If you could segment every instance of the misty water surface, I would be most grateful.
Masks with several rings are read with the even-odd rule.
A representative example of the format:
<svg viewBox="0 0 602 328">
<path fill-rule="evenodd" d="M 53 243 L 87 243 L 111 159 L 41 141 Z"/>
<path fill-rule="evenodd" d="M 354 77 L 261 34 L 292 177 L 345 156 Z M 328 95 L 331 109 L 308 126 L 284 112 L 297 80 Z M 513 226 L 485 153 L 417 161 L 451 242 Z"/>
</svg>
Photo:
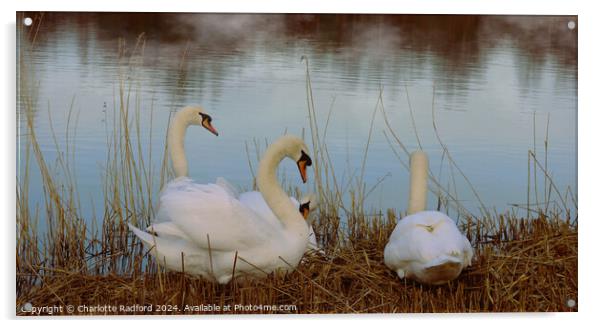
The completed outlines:
<svg viewBox="0 0 602 328">
<path fill-rule="evenodd" d="M 410 104 L 421 146 L 430 154 L 431 169 L 471 212 L 479 214 L 479 203 L 457 171 L 451 170 L 433 128 L 433 121 L 458 166 L 467 174 L 487 208 L 501 212 L 527 202 L 527 151 L 534 148 L 543 162 L 546 131 L 549 139 L 547 165 L 557 187 L 564 194 L 569 187 L 576 192 L 577 174 L 577 29 L 567 29 L 567 23 L 576 17 L 300 15 L 130 14 L 54 14 L 45 14 L 37 32 L 31 65 L 39 87 L 36 129 L 45 156 L 52 162 L 56 155 L 50 127 L 51 122 L 62 146 L 70 103 L 77 114 L 75 170 L 84 214 L 91 214 L 93 201 L 99 207 L 100 182 L 107 151 L 106 136 L 117 102 L 120 76 L 129 76 L 137 97 L 130 99 L 132 106 L 139 101 L 143 132 L 148 136 L 152 116 L 152 137 L 143 137 L 143 149 L 154 153 L 154 165 L 159 167 L 169 112 L 190 104 L 201 104 L 212 116 L 221 136 L 215 137 L 198 127 L 190 128 L 185 141 L 191 176 L 201 182 L 210 182 L 220 175 L 245 190 L 253 186 L 244 142 L 272 140 L 286 131 L 300 135 L 304 129 L 309 142 L 305 65 L 301 56 L 307 56 L 319 126 L 323 128 L 332 105 L 332 114 L 325 138 L 340 182 L 359 174 L 374 110 L 382 88 L 384 109 L 397 134 L 410 150 L 418 148 L 410 114 Z M 391 149 L 382 131 L 386 129 L 381 112 L 376 112 L 364 179 L 369 190 L 374 186 L 366 202 L 366 208 L 406 210 L 408 174 Z M 32 205 L 43 200 L 38 174 L 33 173 L 30 190 Z M 283 164 L 288 181 L 300 184 L 293 162 Z M 140 34 L 145 47 L 135 51 Z M 22 47 L 29 47 L 32 37 L 24 38 Z M 437 201 L 431 193 L 429 205 L 436 208 Z M 126 61 L 130 60 L 134 68 L 127 68 Z M 301 189 L 311 191 L 311 183 Z"/>
</svg>

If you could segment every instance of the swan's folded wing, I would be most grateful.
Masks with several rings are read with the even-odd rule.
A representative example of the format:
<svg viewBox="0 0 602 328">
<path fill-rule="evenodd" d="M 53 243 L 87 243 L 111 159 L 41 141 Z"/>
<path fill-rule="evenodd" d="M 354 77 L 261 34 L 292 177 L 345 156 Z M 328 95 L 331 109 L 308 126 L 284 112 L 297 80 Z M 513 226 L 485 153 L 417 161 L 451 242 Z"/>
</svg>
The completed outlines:
<svg viewBox="0 0 602 328">
<path fill-rule="evenodd" d="M 401 220 L 392 233 L 384 251 L 384 256 L 385 264 L 392 269 L 396 269 L 410 262 L 423 260 L 419 252 L 416 252 L 412 244 L 412 235 L 411 231 L 412 227 L 406 224 Z"/>
<path fill-rule="evenodd" d="M 464 266 L 470 266 L 472 263 L 472 259 L 474 255 L 472 246 L 471 245 L 469 240 L 464 236 L 461 237 L 463 237 L 464 249 Z"/>
<path fill-rule="evenodd" d="M 238 200 L 243 204 L 254 211 L 260 216 L 264 218 L 271 216 L 275 216 L 263 198 L 260 192 L 256 191 L 249 191 L 239 194 Z"/>
<path fill-rule="evenodd" d="M 218 184 L 196 184 L 189 179 L 167 188 L 160 197 L 161 215 L 174 224 L 188 236 L 190 240 L 200 247 L 218 250 L 239 250 L 259 245 L 268 241 L 281 229 L 280 222 L 276 225 L 261 219 L 257 214 L 231 195 L 228 190 Z"/>
</svg>

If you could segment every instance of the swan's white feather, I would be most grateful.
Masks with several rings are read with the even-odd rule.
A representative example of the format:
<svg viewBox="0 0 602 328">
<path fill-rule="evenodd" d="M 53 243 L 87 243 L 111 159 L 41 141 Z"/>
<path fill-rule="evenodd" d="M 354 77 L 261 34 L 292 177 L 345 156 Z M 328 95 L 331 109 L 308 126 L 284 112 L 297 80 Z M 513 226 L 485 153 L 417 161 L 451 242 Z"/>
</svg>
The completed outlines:
<svg viewBox="0 0 602 328">
<path fill-rule="evenodd" d="M 269 222 L 259 217 L 257 213 L 234 197 L 228 189 L 218 184 L 197 184 L 191 178 L 181 177 L 169 183 L 160 197 L 160 209 L 158 215 L 158 222 L 171 222 L 170 229 L 176 227 L 191 241 L 199 247 L 217 250 L 232 250 L 257 246 L 278 234 L 282 228 L 282 224 L 278 222 Z M 161 227 L 155 227 L 155 231 L 161 229 Z"/>
<path fill-rule="evenodd" d="M 172 222 L 168 221 L 158 222 L 154 223 L 147 227 L 146 232 L 164 237 L 167 237 L 183 239 L 192 242 L 188 236 L 180 230 L 180 228 Z"/>
<path fill-rule="evenodd" d="M 192 274 L 197 274 L 211 280 L 216 280 L 208 269 L 212 261 L 209 260 L 209 252 L 199 248 L 193 243 L 183 238 L 171 235 L 160 235 L 156 236 L 141 230 L 130 224 L 129 227 L 150 251 L 160 265 L 164 266 L 171 270 L 180 271 L 182 267 L 185 267 L 185 271 Z M 232 276 L 227 274 L 220 276 L 227 278 Z"/>
</svg>

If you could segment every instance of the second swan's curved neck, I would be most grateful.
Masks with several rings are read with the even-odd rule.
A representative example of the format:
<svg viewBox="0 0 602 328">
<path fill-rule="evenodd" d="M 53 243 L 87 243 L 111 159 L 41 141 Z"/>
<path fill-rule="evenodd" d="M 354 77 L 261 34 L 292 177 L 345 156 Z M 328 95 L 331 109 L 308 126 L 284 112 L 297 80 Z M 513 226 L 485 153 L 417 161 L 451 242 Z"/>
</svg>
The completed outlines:
<svg viewBox="0 0 602 328">
<path fill-rule="evenodd" d="M 428 156 L 422 151 L 414 151 L 410 157 L 410 186 L 408 208 L 408 215 L 409 215 L 426 210 L 428 186 Z"/>
<path fill-rule="evenodd" d="M 168 147 L 176 178 L 188 175 L 188 166 L 185 153 L 184 144 L 184 138 L 188 124 L 182 112 L 177 112 L 173 118 L 168 131 Z"/>
<path fill-rule="evenodd" d="M 286 228 L 300 232 L 307 231 L 307 225 L 297 208 L 293 205 L 288 196 L 279 184 L 277 177 L 277 168 L 280 163 L 285 157 L 284 152 L 287 143 L 277 141 L 267 149 L 259 165 L 257 177 L 258 188 L 265 200 L 267 204 L 276 216 L 283 224 Z"/>
</svg>

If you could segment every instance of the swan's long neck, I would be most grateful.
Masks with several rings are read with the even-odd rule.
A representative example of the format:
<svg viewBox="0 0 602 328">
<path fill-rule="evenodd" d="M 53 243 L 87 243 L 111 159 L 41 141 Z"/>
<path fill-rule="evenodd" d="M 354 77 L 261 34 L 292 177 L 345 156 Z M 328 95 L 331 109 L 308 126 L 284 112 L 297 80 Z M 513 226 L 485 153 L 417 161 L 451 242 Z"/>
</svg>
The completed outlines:
<svg viewBox="0 0 602 328">
<path fill-rule="evenodd" d="M 410 193 L 408 207 L 408 214 L 413 214 L 425 210 L 426 208 L 428 185 L 427 187 L 428 179 L 428 158 L 425 152 L 419 151 L 414 151 L 410 157 Z"/>
<path fill-rule="evenodd" d="M 298 233 L 300 237 L 307 238 L 308 231 L 308 227 L 300 212 L 292 203 L 289 197 L 279 184 L 277 177 L 277 168 L 279 164 L 285 157 L 284 152 L 287 143 L 277 141 L 268 148 L 259 165 L 257 179 L 258 188 L 265 200 L 267 204 L 276 216 L 283 224 L 287 230 Z"/>
<path fill-rule="evenodd" d="M 185 153 L 184 144 L 184 139 L 187 128 L 189 124 L 184 113 L 180 111 L 181 112 L 176 113 L 171 122 L 168 133 L 168 147 L 176 177 L 188 176 L 188 166 Z"/>
</svg>

